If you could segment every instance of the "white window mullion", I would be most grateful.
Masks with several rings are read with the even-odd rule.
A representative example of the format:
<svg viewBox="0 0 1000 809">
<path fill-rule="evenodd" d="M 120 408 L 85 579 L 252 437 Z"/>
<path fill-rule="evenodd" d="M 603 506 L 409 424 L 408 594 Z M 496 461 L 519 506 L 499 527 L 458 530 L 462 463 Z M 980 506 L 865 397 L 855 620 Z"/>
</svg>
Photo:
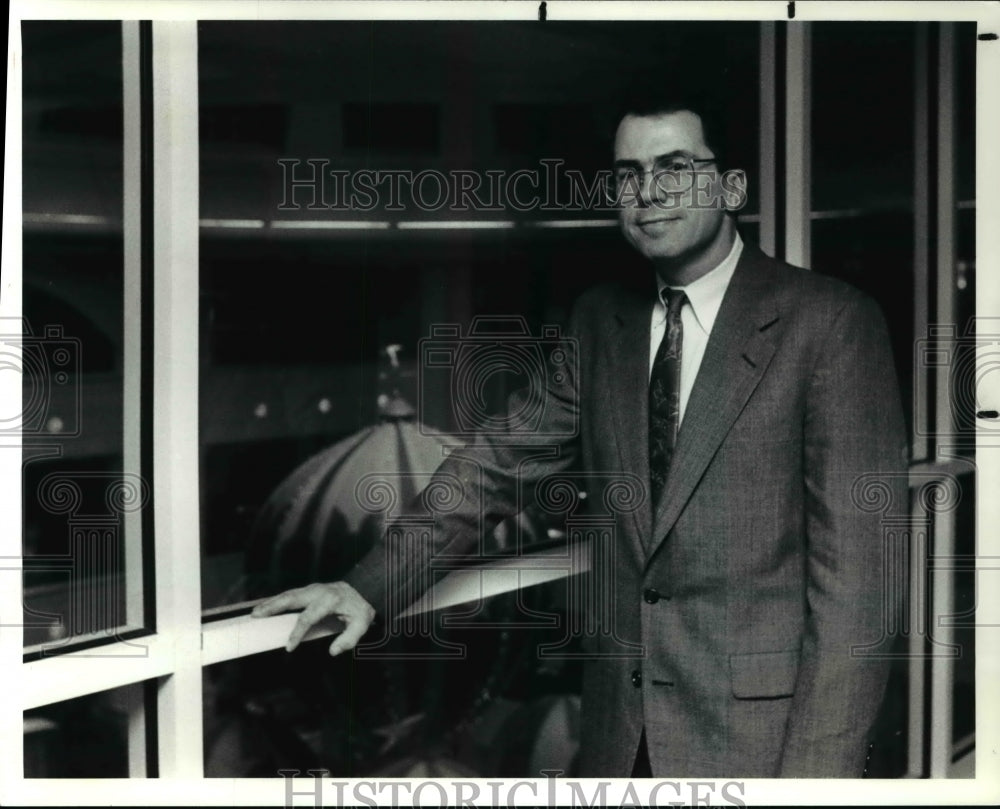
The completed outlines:
<svg viewBox="0 0 1000 809">
<path fill-rule="evenodd" d="M 143 778 L 148 776 L 147 767 L 147 722 L 145 700 L 145 685 L 141 683 L 136 683 L 127 687 L 126 693 L 127 715 L 127 733 L 128 767 L 129 778 Z"/>
<path fill-rule="evenodd" d="M 929 730 L 929 778 L 946 778 L 951 764 L 952 745 L 954 677 L 954 659 L 943 652 L 954 644 L 954 628 L 949 620 L 942 620 L 954 615 L 954 572 L 946 566 L 932 575 L 930 614 L 935 622 L 929 629 L 941 650 L 931 659 L 930 690 L 930 715 L 926 719 Z M 933 534 L 933 556 L 947 561 L 953 558 L 955 550 L 955 513 L 950 512 L 935 514 Z"/>
<path fill-rule="evenodd" d="M 933 179 L 937 188 L 936 211 L 931 213 L 937 217 L 936 274 L 936 302 L 935 323 L 948 326 L 956 324 L 955 278 L 956 270 L 955 235 L 956 216 L 955 181 L 955 84 L 956 80 L 955 23 L 941 23 L 938 55 L 937 118 L 937 176 Z M 937 456 L 942 457 L 941 446 L 955 426 L 952 421 L 951 384 L 947 370 L 938 365 L 936 385 L 936 414 L 935 435 L 939 436 Z M 965 324 L 957 324 L 961 330 Z"/>
<path fill-rule="evenodd" d="M 142 346 L 142 257 L 141 208 L 142 204 L 141 173 L 141 80 L 140 27 L 138 21 L 127 20 L 122 22 L 123 148 L 123 205 L 122 209 L 124 266 L 123 313 L 123 474 L 137 478 L 142 476 Z M 142 511 L 129 509 L 123 516 L 125 563 L 125 623 L 129 626 L 146 625 L 150 618 L 143 609 L 145 588 L 154 584 L 145 580 L 143 570 Z M 127 725 L 129 777 L 146 777 L 147 720 L 141 683 L 129 687 Z"/>
<path fill-rule="evenodd" d="M 907 770 L 905 778 L 923 778 L 925 734 L 925 698 L 927 691 L 926 665 L 928 625 L 927 609 L 929 584 L 925 560 L 931 553 L 931 535 L 915 529 L 910 540 L 908 580 L 910 596 L 907 603 L 910 634 L 908 644 L 909 659 L 908 668 Z M 913 500 L 912 524 L 919 527 L 928 516 L 925 507 L 918 497 Z"/>
<path fill-rule="evenodd" d="M 1000 578 L 996 569 L 1000 551 L 1000 499 L 993 495 L 1000 490 L 1000 452 L 998 448 L 998 421 L 986 418 L 978 420 L 976 459 L 976 490 L 980 493 L 977 505 L 977 565 L 976 592 L 978 635 L 986 647 L 976 658 L 977 708 L 976 741 L 980 779 L 988 772 L 996 772 L 994 751 L 1000 748 L 1000 724 L 995 720 L 1000 714 L 996 685 L 1000 680 L 1000 660 L 996 653 L 997 624 L 1000 620 Z M 978 43 L 976 58 L 976 162 L 978 178 L 976 193 L 976 268 L 979 281 L 976 290 L 976 313 L 985 334 L 997 334 L 995 318 L 1000 311 L 1000 227 L 1000 194 L 995 180 L 1000 174 L 1000 151 L 995 147 L 1000 140 L 1000 116 L 996 114 L 998 89 L 996 78 L 1000 73 L 1000 49 L 997 42 L 983 41 Z M 996 346 L 984 340 L 978 348 L 977 409 L 1000 410 L 1000 373 L 984 373 L 996 356 Z M 979 31 L 998 31 L 995 19 L 988 28 L 981 21 Z"/>
<path fill-rule="evenodd" d="M 786 150 L 785 260 L 792 264 L 806 268 L 811 268 L 811 105 L 811 24 L 806 22 L 790 22 L 787 29 L 785 142 Z"/>
<path fill-rule="evenodd" d="M 26 710 L 167 675 L 174 670 L 176 644 L 171 636 L 153 635 L 114 644 L 104 645 L 46 657 L 23 665 L 24 677 L 20 691 L 20 710 Z"/>
<path fill-rule="evenodd" d="M 18 694 L 27 673 L 22 665 L 23 629 L 22 573 L 20 557 L 22 552 L 22 484 L 20 439 L 5 422 L 5 432 L 0 435 L 0 582 L 0 666 L 4 672 L 4 689 L 7 695 Z M 0 283 L 0 324 L 17 323 L 22 316 L 21 285 L 22 279 L 21 224 L 21 171 L 5 172 L 3 187 L 3 263 Z M 0 806 L 15 803 L 11 790 L 23 778 L 23 740 L 21 707 L 16 699 L 0 699 Z M 21 105 L 22 53 L 20 39 L 20 25 L 13 19 L 8 29 L 7 95 L 5 136 L 7 154 L 21 155 Z M 0 402 L 5 403 L 5 415 L 20 410 L 22 398 L 21 375 L 9 372 L 0 373 Z M 3 345 L 2 349 L 9 359 L 17 359 L 17 345 Z"/>
<path fill-rule="evenodd" d="M 914 209 L 914 335 L 917 340 L 927 337 L 930 320 L 929 297 L 930 257 L 929 251 L 930 211 L 930 130 L 928 86 L 929 32 L 927 23 L 919 23 L 916 30 L 914 104 L 914 184 L 913 189 Z M 922 362 L 915 362 L 913 368 L 914 378 L 912 408 L 914 419 L 912 434 L 912 457 L 918 461 L 926 460 L 929 453 L 928 435 L 932 434 L 932 425 L 927 422 L 930 402 L 920 400 L 930 388 L 928 366 Z"/>
<path fill-rule="evenodd" d="M 776 94 L 776 49 L 777 45 L 776 24 L 773 20 L 760 23 L 760 104 L 759 108 L 760 144 L 758 189 L 759 187 L 759 247 L 770 256 L 777 255 L 776 213 L 777 209 L 775 170 L 775 158 L 777 151 Z"/>
<path fill-rule="evenodd" d="M 122 27 L 123 141 L 123 205 L 122 209 L 124 266 L 123 315 L 123 473 L 136 479 L 142 475 L 141 454 L 141 297 L 141 171 L 139 22 L 123 21 Z M 130 627 L 144 626 L 148 617 L 143 615 L 143 595 L 146 584 L 143 579 L 142 511 L 130 508 L 123 515 L 125 566 L 125 624 Z"/>
<path fill-rule="evenodd" d="M 937 218 L 936 295 L 935 323 L 946 325 L 956 324 L 955 291 L 955 198 L 954 185 L 955 163 L 955 23 L 941 23 L 938 55 L 937 166 L 937 201 L 935 214 Z M 941 655 L 932 659 L 930 680 L 929 755 L 929 777 L 946 778 L 951 763 L 954 678 L 954 660 Z M 947 369 L 938 366 L 936 383 L 935 434 L 938 438 L 936 452 L 939 459 L 947 455 L 948 436 L 953 434 L 951 379 Z M 939 570 L 933 579 L 931 616 L 950 616 L 953 612 L 955 574 L 949 570 Z M 933 544 L 935 556 L 950 560 L 955 550 L 955 515 L 950 512 L 936 515 Z M 938 640 L 946 646 L 953 642 L 954 630 L 946 621 L 931 628 Z M 965 324 L 957 324 L 961 330 Z"/>
<path fill-rule="evenodd" d="M 174 660 L 173 672 L 161 685 L 158 703 L 158 740 L 160 777 L 201 777 L 203 770 L 202 743 L 200 544 L 198 437 L 198 328 L 199 251 L 199 209 L 197 29 L 196 21 L 157 21 L 152 24 L 154 131 L 154 295 L 153 468 L 156 535 L 156 632 L 172 639 Z"/>
<path fill-rule="evenodd" d="M 929 68 L 929 31 L 927 22 L 917 25 L 914 60 L 914 306 L 914 334 L 916 341 L 928 337 L 930 320 L 929 297 L 930 259 L 929 248 L 930 196 L 929 157 L 930 153 Z M 911 600 L 911 629 L 908 671 L 908 728 L 907 777 L 921 777 L 924 771 L 926 672 L 925 633 L 917 630 L 927 620 L 924 614 L 927 583 L 922 565 L 912 564 L 910 573 L 912 593 L 916 594 Z M 933 427 L 927 420 L 930 402 L 923 400 L 930 388 L 928 366 L 922 362 L 914 362 L 913 367 L 914 379 L 912 405 L 913 420 L 911 457 L 917 461 L 927 461 L 929 450 L 927 436 L 931 435 Z M 919 546 L 915 538 L 911 559 L 918 559 L 931 552 L 930 546 Z M 914 507 L 914 521 L 924 516 L 918 497 Z"/>
</svg>

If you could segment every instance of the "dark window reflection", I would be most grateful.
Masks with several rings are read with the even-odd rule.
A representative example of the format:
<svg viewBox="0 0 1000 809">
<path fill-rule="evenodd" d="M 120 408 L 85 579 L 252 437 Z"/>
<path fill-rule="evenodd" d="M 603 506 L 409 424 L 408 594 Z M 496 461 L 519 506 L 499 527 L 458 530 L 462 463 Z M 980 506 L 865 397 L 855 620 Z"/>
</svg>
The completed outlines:
<svg viewBox="0 0 1000 809">
<path fill-rule="evenodd" d="M 199 25 L 201 132 L 201 416 L 203 603 L 208 608 L 341 573 L 370 543 L 379 526 L 349 510 L 353 483 L 364 471 L 399 472 L 440 458 L 440 445 L 415 440 L 413 423 L 384 413 L 385 400 L 408 399 L 422 425 L 447 432 L 457 427 L 448 385 L 426 386 L 418 400 L 419 344 L 435 324 L 457 324 L 465 332 L 476 315 L 522 316 L 534 335 L 545 324 L 565 325 L 572 301 L 592 284 L 629 273 L 650 274 L 612 226 L 540 227 L 547 220 L 614 220 L 611 211 L 438 211 L 389 209 L 385 200 L 366 211 L 323 211 L 308 187 L 294 191 L 299 210 L 280 207 L 289 194 L 279 159 L 327 159 L 329 170 L 472 171 L 541 169 L 540 160 L 560 161 L 590 178 L 611 163 L 612 112 L 635 83 L 712 74 L 714 91 L 732 111 L 733 164 L 756 168 L 758 144 L 758 25 L 724 24 L 217 23 Z M 441 627 L 446 639 L 469 645 L 466 660 L 331 661 L 321 640 L 290 656 L 278 652 L 211 667 L 205 673 L 206 773 L 213 776 L 273 776 L 279 768 L 325 767 L 339 775 L 521 775 L 550 766 L 574 772 L 580 671 L 573 661 L 541 660 L 536 643 L 561 639 L 566 623 L 547 628 L 536 613 L 522 628 L 508 626 L 520 611 L 512 597 L 498 597 L 472 617 L 476 627 Z M 510 548 L 519 529 L 535 540 L 560 530 L 535 514 L 484 538 L 495 551 Z M 478 218 L 513 221 L 510 229 L 404 230 L 398 221 Z M 558 585 L 527 590 L 524 604 L 550 616 L 565 612 L 566 594 Z M 498 408 L 514 378 L 487 389 L 488 408 Z M 402 345 L 388 388 L 385 347 Z M 245 127 L 269 133 L 252 141 L 232 135 Z M 563 177 L 540 191 L 567 192 Z M 294 178 L 312 177 L 310 166 L 299 164 Z M 746 214 L 757 211 L 754 182 Z M 325 228 L 331 222 L 362 227 Z"/>
<path fill-rule="evenodd" d="M 956 96 L 955 136 L 957 147 L 956 176 L 956 194 L 959 201 L 971 201 L 976 199 L 976 169 L 975 157 L 976 127 L 976 66 L 977 32 L 975 23 L 957 23 L 956 28 L 956 69 L 957 73 Z"/>
<path fill-rule="evenodd" d="M 912 209 L 913 166 L 915 27 L 910 23 L 825 22 L 813 24 L 812 111 L 813 164 L 812 169 L 812 206 L 815 211 L 850 209 Z"/>
<path fill-rule="evenodd" d="M 977 573 L 973 570 L 978 546 L 976 530 L 976 483 L 974 474 L 965 474 L 960 477 L 961 499 L 956 514 L 955 534 L 956 538 L 956 567 L 965 568 L 954 572 L 954 642 L 960 646 L 961 656 L 955 661 L 953 691 L 953 739 L 957 744 L 975 731 L 975 708 L 976 704 L 975 685 L 976 641 Z"/>
<path fill-rule="evenodd" d="M 24 778 L 123 778 L 129 776 L 129 751 L 128 738 L 129 716 L 143 710 L 143 684 L 136 684 L 52 704 L 24 713 Z"/>
<path fill-rule="evenodd" d="M 813 220 L 812 241 L 813 269 L 848 282 L 872 296 L 880 306 L 887 321 L 908 430 L 912 430 L 913 348 L 913 317 L 915 288 L 913 274 L 913 219 L 910 213 L 867 213 L 866 215 Z"/>
<path fill-rule="evenodd" d="M 541 769 L 556 768 L 573 775 L 579 736 L 580 662 L 567 659 L 539 658 L 538 644 L 559 642 L 565 637 L 565 623 L 549 627 L 545 616 L 565 616 L 566 592 L 558 583 L 525 590 L 519 606 L 515 595 L 498 596 L 481 605 L 468 605 L 447 612 L 459 626 L 443 626 L 440 614 L 435 622 L 438 641 L 421 638 L 394 638 L 384 650 L 394 654 L 392 659 L 368 660 L 328 656 L 329 639 L 310 642 L 290 655 L 281 650 L 208 667 L 203 674 L 206 777 L 274 777 L 279 769 L 328 768 L 335 777 L 507 777 L 540 776 Z M 446 646 L 464 649 L 461 659 L 440 657 Z"/>
<path fill-rule="evenodd" d="M 21 24 L 24 63 L 22 134 L 23 201 L 24 427 L 26 449 L 24 479 L 25 645 L 86 635 L 111 638 L 105 630 L 126 623 L 124 596 L 124 531 L 120 511 L 110 506 L 105 493 L 120 486 L 122 465 L 122 342 L 123 302 L 122 173 L 123 136 L 121 23 L 115 22 L 26 21 Z"/>
</svg>

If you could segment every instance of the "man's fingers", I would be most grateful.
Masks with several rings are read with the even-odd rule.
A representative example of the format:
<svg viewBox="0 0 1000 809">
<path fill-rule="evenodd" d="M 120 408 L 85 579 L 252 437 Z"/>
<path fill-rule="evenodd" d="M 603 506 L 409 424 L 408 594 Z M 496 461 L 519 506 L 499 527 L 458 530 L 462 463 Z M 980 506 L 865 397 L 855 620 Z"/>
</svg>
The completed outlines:
<svg viewBox="0 0 1000 809">
<path fill-rule="evenodd" d="M 321 621 L 332 616 L 338 618 L 345 627 L 329 649 L 332 655 L 355 647 L 374 619 L 375 611 L 367 601 L 351 586 L 342 582 L 328 584 L 313 584 L 285 592 L 260 603 L 252 611 L 253 617 L 265 617 L 296 609 L 303 609 L 296 622 L 286 642 L 286 650 L 290 652 L 296 649 L 311 629 Z"/>
<path fill-rule="evenodd" d="M 290 652 L 296 648 L 311 628 L 325 616 L 330 614 L 330 610 L 325 610 L 313 603 L 304 610 L 300 615 L 286 643 L 286 650 Z"/>
<path fill-rule="evenodd" d="M 331 655 L 335 656 L 343 652 L 353 649 L 367 630 L 371 622 L 362 617 L 356 616 L 341 616 L 346 623 L 344 630 L 335 639 L 331 645 L 329 651 Z"/>
<path fill-rule="evenodd" d="M 255 606 L 251 613 L 251 617 L 266 617 L 274 615 L 286 609 L 278 603 L 280 602 L 276 599 L 271 599 Z"/>
<path fill-rule="evenodd" d="M 290 590 L 268 599 L 255 606 L 251 613 L 252 617 L 265 617 L 272 616 L 303 605 L 299 603 L 299 598 L 300 590 Z"/>
</svg>

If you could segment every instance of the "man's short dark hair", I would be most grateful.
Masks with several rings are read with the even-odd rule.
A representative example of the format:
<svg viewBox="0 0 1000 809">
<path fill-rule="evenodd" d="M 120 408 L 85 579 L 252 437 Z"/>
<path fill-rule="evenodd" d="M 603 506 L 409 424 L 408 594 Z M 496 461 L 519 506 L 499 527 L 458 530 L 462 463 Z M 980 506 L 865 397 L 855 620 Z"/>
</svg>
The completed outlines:
<svg viewBox="0 0 1000 809">
<path fill-rule="evenodd" d="M 712 150 L 720 170 L 745 167 L 738 165 L 739 158 L 731 151 L 728 130 L 733 123 L 712 92 L 695 87 L 677 92 L 648 87 L 642 87 L 633 91 L 618 104 L 610 127 L 611 141 L 619 123 L 626 115 L 649 116 L 685 111 L 695 113 L 701 121 L 706 145 Z"/>
</svg>

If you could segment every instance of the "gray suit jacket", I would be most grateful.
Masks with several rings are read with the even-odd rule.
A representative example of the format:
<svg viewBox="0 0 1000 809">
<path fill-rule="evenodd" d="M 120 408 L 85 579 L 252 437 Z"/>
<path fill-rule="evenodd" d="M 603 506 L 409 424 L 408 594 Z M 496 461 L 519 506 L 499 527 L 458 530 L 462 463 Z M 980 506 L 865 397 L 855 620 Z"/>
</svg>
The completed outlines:
<svg viewBox="0 0 1000 809">
<path fill-rule="evenodd" d="M 549 360 L 543 420 L 450 457 L 438 472 L 454 493 L 445 513 L 438 513 L 427 553 L 444 554 L 474 551 L 485 525 L 517 509 L 543 482 L 578 465 L 594 480 L 619 477 L 642 490 L 627 506 L 611 509 L 614 525 L 606 556 L 595 556 L 595 592 L 605 603 L 591 604 L 585 648 L 580 775 L 628 777 L 643 727 L 654 775 L 678 777 L 860 777 L 868 734 L 886 685 L 887 661 L 857 654 L 856 647 L 879 641 L 887 621 L 882 515 L 860 499 L 858 484 L 881 479 L 896 504 L 905 504 L 906 444 L 896 379 L 883 318 L 872 300 L 841 282 L 778 262 L 747 245 L 724 297 L 682 423 L 664 495 L 655 515 L 644 495 L 648 479 L 647 410 L 649 336 L 652 295 L 616 283 L 592 290 L 579 300 L 570 319 L 568 353 L 579 362 Z M 392 612 L 423 586 L 422 561 L 388 545 L 377 547 L 346 577 L 378 610 Z M 511 413 L 532 412 L 528 393 L 512 397 Z"/>
</svg>

